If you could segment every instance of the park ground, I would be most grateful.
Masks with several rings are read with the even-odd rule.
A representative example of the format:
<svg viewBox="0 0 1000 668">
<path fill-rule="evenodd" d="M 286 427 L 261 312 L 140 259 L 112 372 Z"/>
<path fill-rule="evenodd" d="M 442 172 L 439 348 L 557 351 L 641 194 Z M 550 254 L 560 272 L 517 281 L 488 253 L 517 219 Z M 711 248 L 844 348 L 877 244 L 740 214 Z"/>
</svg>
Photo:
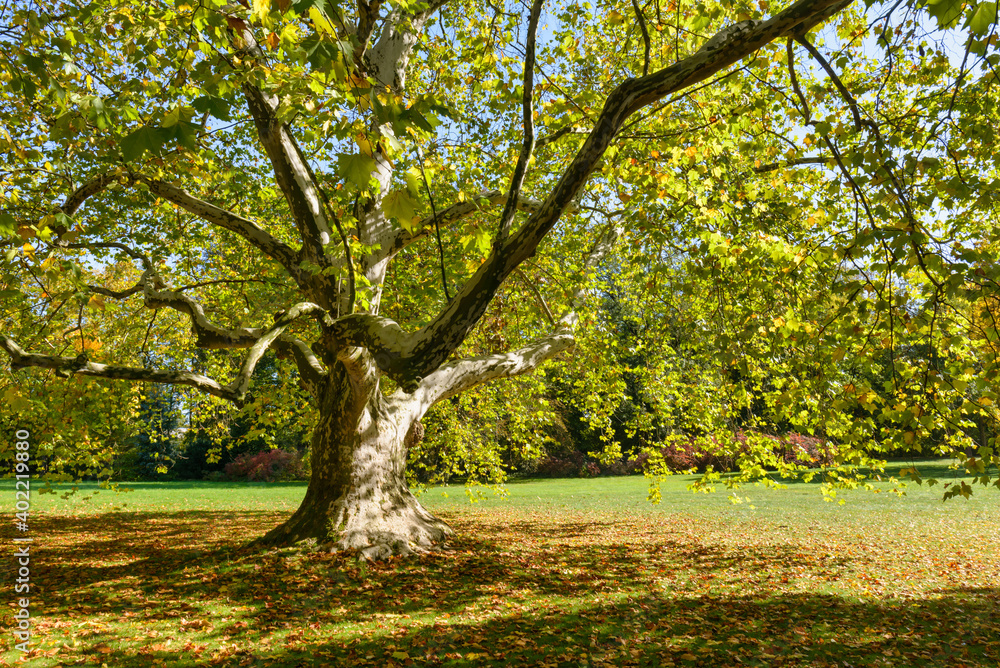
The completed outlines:
<svg viewBox="0 0 1000 668">
<path fill-rule="evenodd" d="M 430 489 L 421 500 L 457 530 L 445 552 L 373 565 L 349 557 L 297 550 L 247 552 L 242 546 L 291 514 L 304 492 L 303 484 L 145 483 L 122 495 L 85 484 L 71 497 L 33 493 L 31 567 L 32 652 L 25 658 L 13 651 L 13 633 L 4 627 L 0 643 L 0 663 L 40 666 L 503 666 L 1000 666 L 1000 491 L 980 488 L 972 498 L 941 502 L 941 487 L 909 487 L 901 499 L 883 482 L 879 491 L 839 492 L 845 504 L 825 501 L 816 484 L 796 483 L 781 491 L 752 487 L 741 492 L 750 499 L 734 505 L 724 491 L 708 495 L 687 491 L 688 476 L 676 476 L 664 482 L 662 504 L 647 503 L 648 482 L 640 477 L 513 482 L 505 499 L 492 495 L 472 504 L 462 487 Z M 6 558 L 0 578 L 7 627 L 14 609 L 12 559 Z M 947 481 L 954 473 L 927 461 L 920 469 Z M 14 497 L 11 482 L 4 480 L 3 491 Z"/>
</svg>

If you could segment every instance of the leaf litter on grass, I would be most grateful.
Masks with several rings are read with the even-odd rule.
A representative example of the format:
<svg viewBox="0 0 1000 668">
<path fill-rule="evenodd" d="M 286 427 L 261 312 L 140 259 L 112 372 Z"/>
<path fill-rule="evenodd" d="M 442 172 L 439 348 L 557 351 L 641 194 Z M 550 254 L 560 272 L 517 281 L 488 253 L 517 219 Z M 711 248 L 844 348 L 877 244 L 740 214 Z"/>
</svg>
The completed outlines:
<svg viewBox="0 0 1000 668">
<path fill-rule="evenodd" d="M 811 522 L 780 524 L 754 516 L 562 510 L 501 506 L 443 513 L 457 531 L 447 550 L 426 557 L 369 564 L 348 556 L 298 550 L 244 551 L 246 537 L 261 534 L 285 517 L 285 513 L 205 511 L 109 513 L 90 515 L 41 515 L 32 527 L 39 537 L 32 551 L 34 643 L 26 665 L 191 666 L 476 666 L 481 665 L 592 666 L 980 666 L 1000 663 L 1000 558 L 992 524 L 958 524 L 940 516 L 917 525 L 869 520 L 825 526 Z M 0 641 L 6 660 L 15 659 L 9 632 Z"/>
</svg>

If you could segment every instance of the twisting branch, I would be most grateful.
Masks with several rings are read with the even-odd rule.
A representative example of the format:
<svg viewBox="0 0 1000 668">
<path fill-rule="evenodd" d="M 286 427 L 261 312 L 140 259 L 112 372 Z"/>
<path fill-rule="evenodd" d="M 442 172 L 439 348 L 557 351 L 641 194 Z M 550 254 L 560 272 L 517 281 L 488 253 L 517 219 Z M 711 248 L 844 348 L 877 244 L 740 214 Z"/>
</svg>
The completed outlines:
<svg viewBox="0 0 1000 668">
<path fill-rule="evenodd" d="M 651 52 L 650 38 L 644 15 L 639 5 L 638 0 L 632 0 L 633 8 L 641 29 L 644 45 L 644 58 L 642 75 L 647 77 L 650 64 L 650 50 Z"/>
<path fill-rule="evenodd" d="M 305 342 L 284 332 L 273 344 L 273 347 L 280 358 L 288 355 L 292 356 L 298 369 L 301 383 L 305 389 L 315 396 L 319 395 L 322 382 L 329 374 L 317 356 Z"/>
<path fill-rule="evenodd" d="M 146 184 L 152 192 L 207 222 L 237 234 L 253 246 L 281 264 L 297 281 L 300 277 L 299 263 L 294 250 L 275 239 L 255 223 L 236 214 L 197 198 L 182 189 L 160 180 L 133 174 L 127 175 L 109 172 L 97 175 L 68 196 L 66 201 L 57 209 L 68 216 L 72 216 L 90 198 L 106 189 L 109 185 L 123 178 L 126 183 L 142 182 Z M 152 269 L 149 259 L 124 245 L 113 243 L 67 243 L 58 238 L 68 231 L 63 225 L 54 229 L 57 238 L 52 244 L 60 248 L 76 249 L 116 248 L 141 261 L 147 270 Z"/>
<path fill-rule="evenodd" d="M 555 319 L 547 303 L 535 284 L 529 280 L 527 276 L 518 268 L 515 273 L 521 281 L 532 293 L 538 301 L 549 323 L 554 326 L 556 325 Z"/>
<path fill-rule="evenodd" d="M 266 231 L 252 221 L 195 197 L 184 190 L 166 182 L 142 176 L 136 176 L 135 180 L 147 184 L 153 193 L 175 204 L 186 211 L 205 221 L 237 234 L 253 246 L 282 265 L 299 283 L 302 279 L 297 253 L 290 247 L 274 238 Z"/>
<path fill-rule="evenodd" d="M 877 126 L 870 120 L 862 118 L 858 105 L 856 100 L 841 80 L 836 72 L 829 63 L 815 47 L 808 40 L 805 35 L 795 38 L 799 43 L 804 46 L 813 58 L 821 65 L 836 87 L 847 104 L 853 116 L 857 130 L 861 131 L 864 126 L 872 127 L 877 131 Z"/>
<path fill-rule="evenodd" d="M 478 385 L 495 379 L 511 377 L 531 372 L 547 360 L 574 345 L 575 339 L 570 328 L 562 328 L 553 333 L 535 340 L 523 348 L 510 352 L 464 359 L 445 364 L 424 378 L 414 393 L 418 411 L 420 416 L 434 404 Z"/>
<path fill-rule="evenodd" d="M 325 315 L 325 310 L 315 304 L 301 302 L 279 316 L 273 325 L 263 332 L 252 344 L 240 371 L 229 385 L 224 385 L 209 377 L 187 371 L 154 370 L 101 364 L 90 361 L 86 354 L 79 354 L 76 358 L 26 353 L 13 339 L 0 334 L 0 345 L 10 356 L 12 370 L 34 367 L 53 369 L 61 378 L 76 374 L 104 378 L 190 386 L 212 395 L 238 403 L 245 398 L 254 369 L 265 352 L 292 322 L 305 315 L 320 316 Z"/>
<path fill-rule="evenodd" d="M 274 96 L 265 93 L 256 87 L 246 84 L 244 88 L 244 94 L 260 140 L 270 160 L 276 179 L 299 229 L 304 245 L 313 261 L 322 264 L 323 249 L 330 241 L 331 232 L 320 197 L 318 185 L 311 176 L 309 167 L 286 124 L 277 119 L 276 112 L 279 102 Z"/>
<path fill-rule="evenodd" d="M 118 176 L 114 173 L 103 173 L 96 176 L 80 187 L 67 197 L 66 201 L 58 208 L 68 216 L 72 216 L 87 199 L 96 194 L 104 190 L 109 185 L 117 180 Z"/>
<path fill-rule="evenodd" d="M 507 240 L 516 210 L 516 205 L 534 147 L 533 96 L 533 82 L 535 62 L 536 36 L 543 0 L 534 0 L 530 11 L 525 51 L 522 91 L 523 140 L 519 157 L 512 176 L 508 197 L 501 215 L 494 247 L 498 248 Z"/>
<path fill-rule="evenodd" d="M 263 333 L 260 329 L 241 328 L 232 330 L 220 327 L 209 321 L 200 303 L 186 294 L 156 287 L 154 281 L 148 280 L 153 276 L 147 272 L 142 281 L 144 300 L 146 307 L 151 309 L 170 308 L 188 315 L 191 321 L 192 331 L 196 338 L 196 345 L 201 348 L 212 349 L 241 349 L 251 347 Z"/>
<path fill-rule="evenodd" d="M 575 126 L 571 124 L 562 127 L 559 129 L 546 136 L 536 140 L 535 145 L 535 149 L 538 149 L 548 145 L 569 134 L 588 135 L 589 131 L 575 127 Z"/>
<path fill-rule="evenodd" d="M 417 151 L 418 164 L 422 178 L 428 197 L 432 212 L 432 217 L 438 249 L 441 278 L 446 301 L 450 301 L 451 297 L 449 292 L 442 239 L 440 231 L 440 222 L 438 217 L 432 192 L 426 174 L 423 157 L 418 146 Z"/>
<path fill-rule="evenodd" d="M 307 315 L 322 319 L 327 313 L 323 308 L 314 303 L 304 302 L 295 305 L 278 315 L 273 325 L 265 331 L 249 349 L 240 372 L 230 386 L 234 394 L 241 400 L 247 392 L 253 371 L 261 358 L 274 341 L 296 320 Z"/>
<path fill-rule="evenodd" d="M 61 377 L 68 377 L 74 374 L 111 379 L 139 381 L 190 386 L 218 397 L 228 399 L 233 398 L 225 386 L 206 376 L 184 371 L 153 370 L 129 367 L 113 366 L 90 362 L 84 353 L 74 358 L 27 353 L 10 338 L 0 334 L 0 347 L 6 351 L 11 359 L 11 368 L 16 371 L 24 368 L 33 367 L 52 369 Z"/>
<path fill-rule="evenodd" d="M 154 272 L 153 264 L 149 257 L 124 244 L 113 242 L 77 243 L 68 243 L 57 239 L 52 244 L 59 248 L 77 250 L 114 249 L 122 251 L 130 257 L 140 262 L 146 272 Z"/>
<path fill-rule="evenodd" d="M 119 300 L 123 300 L 142 291 L 144 285 L 140 282 L 128 289 L 121 291 L 116 291 L 102 286 L 88 285 L 88 289 L 93 293 Z"/>
</svg>

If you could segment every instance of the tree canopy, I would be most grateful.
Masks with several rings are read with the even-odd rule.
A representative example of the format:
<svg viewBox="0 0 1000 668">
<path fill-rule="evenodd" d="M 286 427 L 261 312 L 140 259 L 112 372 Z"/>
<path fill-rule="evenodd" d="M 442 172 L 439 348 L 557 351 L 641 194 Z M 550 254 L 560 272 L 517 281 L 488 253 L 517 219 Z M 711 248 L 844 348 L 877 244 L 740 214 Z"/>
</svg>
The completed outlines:
<svg viewBox="0 0 1000 668">
<path fill-rule="evenodd" d="M 673 434 L 799 431 L 822 435 L 838 447 L 829 482 L 844 481 L 883 452 L 927 449 L 960 457 L 978 484 L 995 483 L 996 250 L 996 3 L 939 1 L 880 4 L 834 0 L 728 3 L 655 0 L 509 3 L 270 1 L 10 2 L 0 20 L 0 177 L 3 325 L 0 341 L 14 372 L 34 366 L 62 378 L 45 386 L 113 394 L 106 380 L 169 383 L 210 395 L 203 411 L 254 399 L 255 368 L 273 352 L 283 381 L 270 384 L 290 415 L 308 402 L 316 414 L 311 488 L 300 512 L 267 540 L 316 538 L 377 556 L 435 543 L 451 531 L 408 495 L 402 470 L 430 407 L 492 380 L 522 375 L 550 360 L 592 424 L 607 422 L 611 395 L 629 383 L 643 407 L 630 425 L 654 444 Z M 5 377 L 7 405 L 53 434 L 67 426 L 41 417 L 40 377 L 14 373 Z M 741 455 L 742 481 L 781 465 L 764 442 Z M 483 399 L 503 407 L 503 392 Z M 947 493 L 970 494 L 964 482 Z"/>
</svg>

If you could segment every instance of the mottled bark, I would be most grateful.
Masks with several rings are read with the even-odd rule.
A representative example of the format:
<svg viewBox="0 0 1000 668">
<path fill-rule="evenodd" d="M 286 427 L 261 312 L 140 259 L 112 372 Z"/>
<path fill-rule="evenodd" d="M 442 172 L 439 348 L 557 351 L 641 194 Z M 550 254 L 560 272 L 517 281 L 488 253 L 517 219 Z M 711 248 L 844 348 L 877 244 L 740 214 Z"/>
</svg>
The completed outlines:
<svg viewBox="0 0 1000 668">
<path fill-rule="evenodd" d="M 286 545 L 312 538 L 325 548 L 337 551 L 356 551 L 369 559 L 381 559 L 396 555 L 429 551 L 452 534 L 450 526 L 427 511 L 410 491 L 405 478 L 408 438 L 417 419 L 413 403 L 401 395 L 384 399 L 375 387 L 358 387 L 358 377 L 349 378 L 345 375 L 328 383 L 321 398 L 321 415 L 312 440 L 311 478 L 303 503 L 290 519 L 261 539 L 264 544 Z M 358 389 L 369 394 L 366 402 L 359 404 L 356 398 Z"/>
</svg>

